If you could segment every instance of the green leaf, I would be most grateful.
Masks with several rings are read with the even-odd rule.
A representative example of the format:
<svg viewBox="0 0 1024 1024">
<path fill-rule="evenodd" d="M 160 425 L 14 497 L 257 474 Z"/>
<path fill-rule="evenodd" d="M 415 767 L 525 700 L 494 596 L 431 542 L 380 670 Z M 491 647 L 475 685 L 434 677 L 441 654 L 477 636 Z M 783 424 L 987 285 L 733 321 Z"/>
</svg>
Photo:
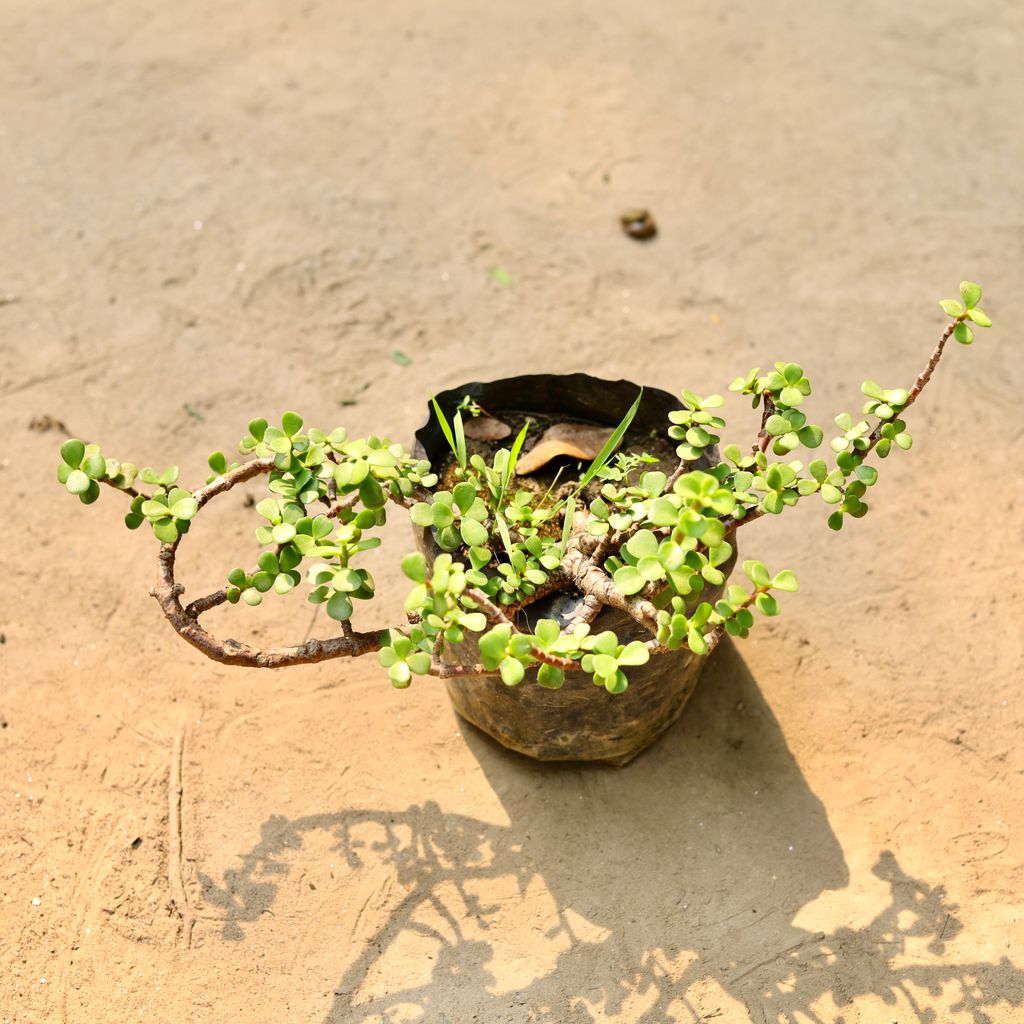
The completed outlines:
<svg viewBox="0 0 1024 1024">
<path fill-rule="evenodd" d="M 219 475 L 223 475 L 227 469 L 227 461 L 223 452 L 219 451 L 214 451 L 208 458 L 208 464 L 212 471 Z"/>
<path fill-rule="evenodd" d="M 282 595 L 287 593 L 293 589 L 296 585 L 296 581 L 290 574 L 284 573 L 280 573 L 274 578 L 273 588 L 275 592 Z"/>
<path fill-rule="evenodd" d="M 287 411 L 283 414 L 282 421 L 282 427 L 284 431 L 289 437 L 293 437 L 299 433 L 303 425 L 303 418 L 298 414 L 291 411 Z"/>
<path fill-rule="evenodd" d="M 259 443 L 263 440 L 268 425 L 267 420 L 261 418 L 252 420 L 248 425 L 248 430 L 250 435 Z"/>
<path fill-rule="evenodd" d="M 540 619 L 535 626 L 535 635 L 540 642 L 545 648 L 549 648 L 558 640 L 560 633 L 560 628 L 557 621 L 549 619 Z"/>
<path fill-rule="evenodd" d="M 973 333 L 966 323 L 961 321 L 956 324 L 953 333 L 954 338 L 961 344 L 968 345 L 972 343 L 974 339 Z"/>
<path fill-rule="evenodd" d="M 558 689 L 564 684 L 565 678 L 563 670 L 543 662 L 539 667 L 537 675 L 537 680 L 540 685 L 550 689 Z"/>
<path fill-rule="evenodd" d="M 615 571 L 613 578 L 616 585 L 624 594 L 630 595 L 640 592 L 647 582 L 635 567 L 630 565 L 624 565 Z"/>
<path fill-rule="evenodd" d="M 480 523 L 471 519 L 464 519 L 461 524 L 460 532 L 463 542 L 470 547 L 482 547 L 486 545 L 489 539 L 489 534 L 486 528 Z"/>
<path fill-rule="evenodd" d="M 427 652 L 421 651 L 417 651 L 408 656 L 407 663 L 414 674 L 419 675 L 425 675 L 429 673 L 431 666 L 431 655 Z"/>
<path fill-rule="evenodd" d="M 86 457 L 81 467 L 91 479 L 97 480 L 106 476 L 106 461 L 100 453 L 95 453 Z"/>
<path fill-rule="evenodd" d="M 615 695 L 622 693 L 628 688 L 628 680 L 625 674 L 621 670 L 617 670 L 613 675 L 604 679 L 604 686 L 609 693 Z"/>
<path fill-rule="evenodd" d="M 955 317 L 962 315 L 965 311 L 960 302 L 952 299 L 945 299 L 940 301 L 939 305 L 948 316 Z"/>
<path fill-rule="evenodd" d="M 389 677 L 394 687 L 400 689 L 407 688 L 411 683 L 412 672 L 408 664 L 404 661 L 399 661 L 392 665 L 388 672 Z"/>
<path fill-rule="evenodd" d="M 289 523 L 281 523 L 273 527 L 271 532 L 273 539 L 276 544 L 285 544 L 291 541 L 296 535 L 296 531 L 295 526 Z"/>
<path fill-rule="evenodd" d="M 743 564 L 743 570 L 748 579 L 757 586 L 769 586 L 771 578 L 765 565 L 761 562 L 757 560 L 746 560 Z"/>
<path fill-rule="evenodd" d="M 360 500 L 367 509 L 378 509 L 384 507 L 387 502 L 387 498 L 381 486 L 373 476 L 367 476 L 358 486 Z"/>
<path fill-rule="evenodd" d="M 638 559 L 657 556 L 659 548 L 659 542 L 651 530 L 644 529 L 637 532 L 625 545 L 627 551 Z"/>
<path fill-rule="evenodd" d="M 199 508 L 197 500 L 190 495 L 175 502 L 170 508 L 171 514 L 176 518 L 184 520 L 190 520 L 197 513 Z"/>
<path fill-rule="evenodd" d="M 417 502 L 410 510 L 410 517 L 414 525 L 422 528 L 426 528 L 432 526 L 434 521 L 432 506 L 425 502 Z"/>
<path fill-rule="evenodd" d="M 351 617 L 353 609 L 352 603 L 347 594 L 338 591 L 331 596 L 326 605 L 326 611 L 328 616 L 338 621 L 343 621 L 347 620 Z"/>
<path fill-rule="evenodd" d="M 823 499 L 827 504 L 837 504 L 842 501 L 843 496 L 841 490 L 830 484 L 822 484 L 820 492 Z"/>
<path fill-rule="evenodd" d="M 75 439 L 68 439 L 60 446 L 60 456 L 64 463 L 74 469 L 78 469 L 84 457 L 85 451 L 85 445 L 81 440 Z"/>
<path fill-rule="evenodd" d="M 401 569 L 405 576 L 416 583 L 425 584 L 427 579 L 427 565 L 425 557 L 422 553 L 417 552 L 406 555 L 401 562 Z"/>
<path fill-rule="evenodd" d="M 252 586 L 261 593 L 266 593 L 273 587 L 275 575 L 265 571 L 260 571 L 255 574 L 252 579 Z"/>
<path fill-rule="evenodd" d="M 627 644 L 622 653 L 617 657 L 618 665 L 633 666 L 637 666 L 645 664 L 649 661 L 650 653 L 645 645 L 642 641 L 636 640 Z"/>
<path fill-rule="evenodd" d="M 980 300 L 982 293 L 980 286 L 975 283 L 967 281 L 962 281 L 959 287 L 960 293 L 965 307 L 969 310 L 973 309 Z"/>
<path fill-rule="evenodd" d="M 510 630 L 509 626 L 498 626 L 479 638 L 478 644 L 482 659 L 487 668 L 496 668 L 499 662 L 503 658 L 509 640 Z"/>
<path fill-rule="evenodd" d="M 501 679 L 506 686 L 515 686 L 522 682 L 525 675 L 524 667 L 520 661 L 511 657 L 505 657 L 501 662 L 499 667 Z"/>
<path fill-rule="evenodd" d="M 472 612 L 464 614 L 461 618 L 461 625 L 473 632 L 483 632 L 487 626 L 487 619 L 483 612 Z"/>
<path fill-rule="evenodd" d="M 970 309 L 968 315 L 973 322 L 979 326 L 987 328 L 992 326 L 992 321 L 981 309 Z"/>
<path fill-rule="evenodd" d="M 818 425 L 808 424 L 798 431 L 799 442 L 806 447 L 812 449 L 820 446 L 823 440 L 823 431 Z"/>
<path fill-rule="evenodd" d="M 86 492 L 89 488 L 91 482 L 86 473 L 78 469 L 74 469 L 68 476 L 65 486 L 69 493 L 75 495 L 80 495 Z"/>
<path fill-rule="evenodd" d="M 463 481 L 455 485 L 452 492 L 453 503 L 459 510 L 462 514 L 466 514 L 476 501 L 477 495 L 477 491 L 473 484 L 467 481 Z"/>
<path fill-rule="evenodd" d="M 455 522 L 455 517 L 452 505 L 439 500 L 435 496 L 435 502 L 431 505 L 432 521 L 435 526 L 440 529 L 451 526 Z"/>
<path fill-rule="evenodd" d="M 168 518 L 155 520 L 152 524 L 154 534 L 162 543 L 169 544 L 174 543 L 178 538 L 179 532 L 172 519 Z"/>
<path fill-rule="evenodd" d="M 708 645 L 703 636 L 697 629 L 689 629 L 687 637 L 687 645 L 694 654 L 703 655 L 707 653 L 708 649 Z"/>
<path fill-rule="evenodd" d="M 228 574 L 227 579 L 229 583 L 237 587 L 243 587 L 246 581 L 246 574 L 242 568 L 235 568 Z"/>
<path fill-rule="evenodd" d="M 755 602 L 758 609 L 766 616 L 776 616 L 779 612 L 779 607 L 776 599 L 769 594 L 765 593 L 761 593 L 756 596 Z"/>
<path fill-rule="evenodd" d="M 786 592 L 796 592 L 799 588 L 798 580 L 794 572 L 790 570 L 781 570 L 771 582 L 771 586 L 776 589 Z"/>
</svg>

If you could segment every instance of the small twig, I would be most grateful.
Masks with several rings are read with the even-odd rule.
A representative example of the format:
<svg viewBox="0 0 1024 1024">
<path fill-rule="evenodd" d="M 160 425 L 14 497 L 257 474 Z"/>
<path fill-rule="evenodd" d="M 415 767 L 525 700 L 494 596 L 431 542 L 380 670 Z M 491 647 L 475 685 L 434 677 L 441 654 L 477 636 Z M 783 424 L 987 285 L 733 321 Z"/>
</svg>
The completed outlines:
<svg viewBox="0 0 1024 1024">
<path fill-rule="evenodd" d="M 334 503 L 331 506 L 325 514 L 325 518 L 337 518 L 342 511 L 355 505 L 358 501 L 360 497 L 359 491 L 355 490 Z"/>
<path fill-rule="evenodd" d="M 762 419 L 760 429 L 755 442 L 751 449 L 756 452 L 765 452 L 771 440 L 771 436 L 766 429 L 766 424 L 769 418 L 776 413 L 777 409 L 773 401 L 770 396 L 770 392 L 766 390 L 762 393 L 763 406 Z"/>
<path fill-rule="evenodd" d="M 181 818 L 183 794 L 182 765 L 186 725 L 183 721 L 174 738 L 171 756 L 168 795 L 168 821 L 169 839 L 168 862 L 168 878 L 172 899 L 182 921 L 182 942 L 186 949 L 190 947 L 195 916 L 189 904 L 182 874 L 182 862 L 183 848 Z"/>
<path fill-rule="evenodd" d="M 675 484 L 682 475 L 687 472 L 690 464 L 686 461 L 681 459 L 675 470 L 668 478 L 662 493 L 667 494 L 671 493 Z"/>
<path fill-rule="evenodd" d="M 495 676 L 500 674 L 498 669 L 489 670 L 481 664 L 465 665 L 449 663 L 436 660 L 432 662 L 429 675 L 442 679 L 466 676 Z"/>
<path fill-rule="evenodd" d="M 919 375 L 909 392 L 907 400 L 899 411 L 898 419 L 902 417 L 906 410 L 910 407 L 927 384 L 939 362 L 946 344 L 958 323 L 962 321 L 965 317 L 958 317 L 949 323 L 941 336 L 926 365 Z M 880 421 L 868 437 L 869 444 L 867 448 L 855 453 L 863 460 L 875 447 L 881 438 L 883 428 L 889 421 Z"/>
<path fill-rule="evenodd" d="M 478 605 L 490 621 L 509 626 L 516 633 L 522 632 L 503 610 L 492 602 L 483 592 L 475 588 L 470 588 L 465 593 L 474 603 Z M 570 670 L 576 667 L 577 663 L 572 659 L 554 655 L 534 645 L 531 649 L 532 656 L 542 662 L 564 670 Z"/>
<path fill-rule="evenodd" d="M 114 483 L 108 479 L 102 478 L 97 482 L 105 484 L 113 489 L 123 493 L 134 499 L 141 496 L 148 500 L 149 496 L 141 493 L 133 487 L 129 486 L 121 486 Z"/>
<path fill-rule="evenodd" d="M 742 518 L 731 518 L 725 525 L 725 533 L 726 537 L 730 536 L 741 526 L 758 519 L 767 514 L 764 508 L 760 506 L 756 506 L 747 510 L 746 515 Z"/>
</svg>

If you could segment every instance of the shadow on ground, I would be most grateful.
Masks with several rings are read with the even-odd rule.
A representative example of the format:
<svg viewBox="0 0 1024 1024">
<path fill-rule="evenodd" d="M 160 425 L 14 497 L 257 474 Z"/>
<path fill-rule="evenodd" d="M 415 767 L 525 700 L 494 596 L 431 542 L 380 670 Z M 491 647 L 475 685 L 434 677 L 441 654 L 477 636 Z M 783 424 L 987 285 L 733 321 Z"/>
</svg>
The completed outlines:
<svg viewBox="0 0 1024 1024">
<path fill-rule="evenodd" d="M 562 1024 L 586 1024 L 621 1013 L 628 1002 L 637 1024 L 704 1021 L 692 994 L 712 980 L 760 1021 L 825 1022 L 812 1008 L 828 994 L 842 1013 L 855 999 L 868 993 L 913 1012 L 918 1023 L 938 1021 L 927 994 L 977 1024 L 991 1024 L 990 1008 L 1024 1003 L 1024 974 L 1005 958 L 996 964 L 939 962 L 947 944 L 962 928 L 942 888 L 909 877 L 888 850 L 879 854 L 873 873 L 889 887 L 888 904 L 865 927 L 813 933 L 792 923 L 799 910 L 825 892 L 848 883 L 847 866 L 821 804 L 801 776 L 775 720 L 738 653 L 728 645 L 710 666 L 684 718 L 655 748 L 626 768 L 542 766 L 507 752 L 467 727 L 467 740 L 509 816 L 507 827 L 443 811 L 433 802 L 394 811 L 353 809 L 264 822 L 260 841 L 219 884 L 203 877 L 205 901 L 224 912 L 223 938 L 236 941 L 272 905 L 290 856 L 315 829 L 332 833 L 352 869 L 386 863 L 405 895 L 344 968 L 325 1024 L 495 1019 L 496 959 L 487 930 L 501 930 L 502 904 L 485 902 L 496 881 L 514 879 L 521 895 L 540 879 L 554 904 L 537 941 L 560 944 L 552 969 L 504 996 L 502 1019 Z M 385 996 L 365 984 L 397 941 L 413 932 L 435 943 L 429 976 L 414 985 L 387 986 Z M 895 967 L 910 942 L 918 961 Z M 567 986 L 565 978 L 592 978 L 584 990 Z"/>
</svg>

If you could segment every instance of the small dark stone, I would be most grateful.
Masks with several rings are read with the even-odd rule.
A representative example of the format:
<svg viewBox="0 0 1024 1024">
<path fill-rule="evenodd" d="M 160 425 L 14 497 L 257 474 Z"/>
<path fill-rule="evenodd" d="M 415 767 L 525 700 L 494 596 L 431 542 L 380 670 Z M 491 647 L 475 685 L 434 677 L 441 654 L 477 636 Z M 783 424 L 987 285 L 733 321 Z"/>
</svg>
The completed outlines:
<svg viewBox="0 0 1024 1024">
<path fill-rule="evenodd" d="M 658 229 L 655 221 L 648 210 L 641 208 L 634 208 L 626 211 L 621 215 L 620 220 L 624 232 L 630 237 L 637 240 L 648 240 L 653 238 L 657 235 Z"/>
</svg>

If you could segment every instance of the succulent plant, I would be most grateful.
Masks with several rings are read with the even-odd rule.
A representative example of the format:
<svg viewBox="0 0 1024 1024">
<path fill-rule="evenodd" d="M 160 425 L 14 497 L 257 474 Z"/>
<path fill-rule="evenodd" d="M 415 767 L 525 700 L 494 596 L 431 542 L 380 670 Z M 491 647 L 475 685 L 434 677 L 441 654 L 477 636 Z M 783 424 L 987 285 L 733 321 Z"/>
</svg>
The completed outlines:
<svg viewBox="0 0 1024 1024">
<path fill-rule="evenodd" d="M 866 514 L 879 469 L 867 461 L 912 447 L 906 414 L 928 383 L 950 337 L 967 346 L 974 341 L 973 327 L 991 327 L 977 284 L 962 282 L 959 300 L 942 300 L 940 306 L 950 319 L 923 371 L 909 389 L 864 381 L 862 419 L 840 412 L 824 458 L 799 455 L 822 447 L 826 433 L 802 409 L 812 387 L 800 363 L 778 362 L 764 375 L 757 367 L 728 386 L 762 409 L 760 429 L 749 451 L 728 443 L 715 465 L 706 465 L 726 426 L 723 396 L 682 392 L 682 408 L 670 414 L 667 430 L 680 461 L 671 474 L 645 468 L 657 459 L 637 452 L 615 453 L 639 408 L 642 392 L 589 466 L 558 493 L 539 496 L 514 485 L 528 426 L 489 459 L 468 452 L 462 416 L 482 411 L 467 396 L 449 421 L 435 400 L 434 412 L 452 453 L 452 487 L 439 488 L 439 469 L 386 439 L 308 428 L 299 414 L 286 411 L 278 427 L 253 419 L 238 448 L 248 461 L 231 464 L 220 450 L 209 456 L 210 477 L 194 491 L 180 485 L 175 465 L 161 472 L 105 457 L 97 445 L 70 438 L 60 447 L 59 482 L 85 505 L 97 501 L 103 484 L 131 499 L 124 521 L 130 530 L 148 524 L 159 543 L 160 582 L 152 591 L 177 633 L 211 658 L 229 664 L 279 667 L 376 652 L 395 687 L 406 688 L 416 676 L 496 675 L 508 686 L 520 685 L 534 667 L 538 684 L 557 689 L 569 670 L 581 670 L 614 695 L 627 689 L 630 668 L 646 663 L 652 654 L 685 648 L 707 656 L 725 634 L 745 638 L 759 616 L 779 614 L 778 595 L 798 590 L 796 574 L 751 558 L 742 563 L 744 583 L 728 583 L 723 567 L 734 557 L 736 530 L 765 515 L 777 515 L 807 499 L 824 503 L 832 530 Z M 255 505 L 255 539 L 263 549 L 251 568 L 231 567 L 222 588 L 183 607 L 174 571 L 177 547 L 208 501 L 257 476 L 267 476 L 269 495 Z M 202 614 L 224 603 L 258 605 L 266 595 L 285 595 L 300 588 L 305 577 L 308 599 L 339 624 L 339 636 L 289 647 L 261 649 L 216 637 L 199 624 Z M 381 542 L 377 533 L 395 506 L 420 529 L 430 530 L 441 553 L 430 563 L 422 553 L 406 554 L 400 566 L 412 585 L 405 603 L 407 622 L 387 629 L 357 633 L 351 623 L 358 604 L 375 597 L 374 579 L 358 559 Z M 556 589 L 575 591 L 585 598 L 567 622 L 543 618 L 528 631 L 519 624 L 521 609 Z M 624 610 L 643 628 L 647 640 L 621 639 L 611 630 L 592 634 L 591 625 L 605 605 Z M 472 642 L 480 660 L 471 665 L 445 657 L 445 649 Z"/>
</svg>

